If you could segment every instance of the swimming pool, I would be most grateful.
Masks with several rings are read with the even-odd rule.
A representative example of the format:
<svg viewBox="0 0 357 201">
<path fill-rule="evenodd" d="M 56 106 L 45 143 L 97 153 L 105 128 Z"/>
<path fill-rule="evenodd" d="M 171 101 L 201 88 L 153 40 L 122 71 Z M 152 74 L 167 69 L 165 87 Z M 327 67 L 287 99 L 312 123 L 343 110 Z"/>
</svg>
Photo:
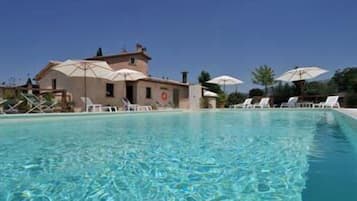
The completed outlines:
<svg viewBox="0 0 357 201">
<path fill-rule="evenodd" d="M 289 111 L 276 110 L 242 111 L 216 111 L 160 113 L 75 117 L 56 117 L 24 119 L 0 119 L 0 200 L 131 200 L 320 200 L 357 200 L 357 136 L 355 120 L 331 110 L 309 111 L 305 110 Z"/>
</svg>

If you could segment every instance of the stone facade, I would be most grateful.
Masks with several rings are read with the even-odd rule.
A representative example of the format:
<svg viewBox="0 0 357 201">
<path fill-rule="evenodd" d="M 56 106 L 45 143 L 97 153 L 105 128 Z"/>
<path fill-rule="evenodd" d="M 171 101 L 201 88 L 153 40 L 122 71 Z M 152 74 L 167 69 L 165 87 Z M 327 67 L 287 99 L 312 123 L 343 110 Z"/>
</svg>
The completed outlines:
<svg viewBox="0 0 357 201">
<path fill-rule="evenodd" d="M 121 100 L 124 96 L 124 94 L 129 95 L 132 103 L 143 105 L 150 105 L 156 108 L 165 107 L 184 108 L 188 108 L 188 84 L 175 81 L 148 77 L 148 78 L 135 81 L 126 81 L 126 84 L 122 81 L 113 82 L 105 79 L 90 78 L 86 78 L 86 95 L 96 104 L 122 106 Z M 57 71 L 51 70 L 51 68 L 56 64 L 50 63 L 36 76 L 40 89 L 52 89 L 54 80 L 56 83 L 56 89 L 65 89 L 74 105 L 76 111 L 84 111 L 84 104 L 81 99 L 84 95 L 84 78 L 79 78 L 69 77 Z M 94 57 L 88 58 L 88 60 L 101 60 L 105 61 L 115 70 L 117 70 L 125 68 L 139 71 L 147 75 L 149 67 L 148 63 L 151 58 L 146 54 L 146 49 L 139 45 L 138 44 L 135 52 L 124 52 L 117 55 Z M 113 84 L 113 96 L 107 96 L 106 91 L 107 84 Z M 127 93 L 130 88 L 131 92 Z"/>
</svg>

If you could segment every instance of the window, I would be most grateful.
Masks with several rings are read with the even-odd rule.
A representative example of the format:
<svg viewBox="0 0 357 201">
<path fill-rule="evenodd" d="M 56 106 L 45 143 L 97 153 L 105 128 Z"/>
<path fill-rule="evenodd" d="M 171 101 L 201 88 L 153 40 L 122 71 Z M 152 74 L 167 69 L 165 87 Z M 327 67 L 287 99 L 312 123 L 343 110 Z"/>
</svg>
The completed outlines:
<svg viewBox="0 0 357 201">
<path fill-rule="evenodd" d="M 129 64 L 134 65 L 135 65 L 136 61 L 134 57 L 131 57 L 129 63 Z"/>
<path fill-rule="evenodd" d="M 114 84 L 110 83 L 107 83 L 106 86 L 106 97 L 114 97 Z"/>
<path fill-rule="evenodd" d="M 151 92 L 151 88 L 150 87 L 146 87 L 146 97 L 147 99 L 151 99 L 152 97 Z"/>
<path fill-rule="evenodd" d="M 56 79 L 52 79 L 52 89 L 56 89 L 57 88 L 56 84 L 57 86 L 56 82 Z"/>
</svg>

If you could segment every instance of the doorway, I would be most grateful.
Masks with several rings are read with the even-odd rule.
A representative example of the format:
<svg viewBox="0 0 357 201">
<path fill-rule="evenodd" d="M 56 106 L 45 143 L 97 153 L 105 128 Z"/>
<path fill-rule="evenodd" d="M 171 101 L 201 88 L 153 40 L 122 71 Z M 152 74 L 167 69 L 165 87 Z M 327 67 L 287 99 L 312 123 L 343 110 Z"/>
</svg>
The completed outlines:
<svg viewBox="0 0 357 201">
<path fill-rule="evenodd" d="M 131 85 L 127 85 L 126 88 L 126 98 L 131 102 L 129 103 L 134 103 L 134 87 Z"/>
<path fill-rule="evenodd" d="M 173 89 L 173 104 L 175 108 L 178 108 L 179 106 L 179 89 Z"/>
</svg>

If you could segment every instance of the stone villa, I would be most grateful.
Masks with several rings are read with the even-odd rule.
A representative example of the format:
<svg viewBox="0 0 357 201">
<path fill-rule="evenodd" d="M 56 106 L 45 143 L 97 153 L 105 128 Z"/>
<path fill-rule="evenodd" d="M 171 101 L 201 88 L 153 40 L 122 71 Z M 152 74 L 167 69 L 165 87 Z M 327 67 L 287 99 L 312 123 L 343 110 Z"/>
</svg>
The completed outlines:
<svg viewBox="0 0 357 201">
<path fill-rule="evenodd" d="M 187 82 L 187 73 L 183 73 L 182 82 L 166 79 L 156 78 L 149 76 L 149 62 L 151 58 L 148 54 L 146 48 L 137 43 L 135 51 L 130 52 L 124 51 L 118 54 L 99 56 L 88 58 L 85 60 L 102 60 L 107 62 L 113 70 L 117 70 L 125 68 L 139 71 L 148 76 L 146 78 L 135 81 L 121 81 L 112 82 L 108 80 L 95 78 L 87 78 L 87 95 L 95 104 L 122 106 L 121 99 L 124 95 L 134 104 L 149 105 L 156 107 L 189 108 L 189 85 Z M 67 91 L 69 101 L 73 102 L 76 111 L 84 111 L 84 104 L 80 97 L 84 97 L 83 88 L 83 78 L 77 77 L 69 77 L 57 71 L 50 69 L 61 62 L 57 61 L 51 61 L 35 76 L 40 89 L 63 89 Z"/>
</svg>

